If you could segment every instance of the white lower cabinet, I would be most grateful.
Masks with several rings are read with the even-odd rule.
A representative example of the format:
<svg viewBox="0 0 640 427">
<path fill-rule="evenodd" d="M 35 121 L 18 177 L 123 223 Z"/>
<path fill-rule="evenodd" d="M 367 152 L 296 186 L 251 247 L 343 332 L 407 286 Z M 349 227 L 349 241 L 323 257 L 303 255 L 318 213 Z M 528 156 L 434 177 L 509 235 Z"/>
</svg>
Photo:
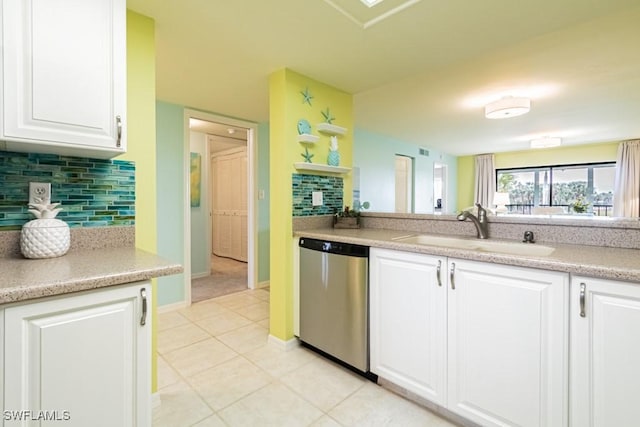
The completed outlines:
<svg viewBox="0 0 640 427">
<path fill-rule="evenodd" d="M 640 420 L 640 285 L 614 281 L 573 276 L 571 286 L 571 385 L 570 420 L 573 427 L 639 426 Z"/>
<path fill-rule="evenodd" d="M 461 260 L 449 259 L 450 278 L 448 298 L 448 409 L 484 426 L 566 426 L 568 421 L 568 305 L 569 279 L 567 274 L 555 272 Z"/>
<path fill-rule="evenodd" d="M 372 248 L 370 257 L 371 273 L 371 370 L 381 377 L 472 421 L 484 426 L 565 426 L 568 422 L 568 316 L 569 280 L 567 274 Z"/>
<path fill-rule="evenodd" d="M 370 253 L 370 368 L 372 372 L 418 395 L 441 405 L 446 404 L 446 276 L 446 258 L 371 248 Z M 440 274 L 440 286 L 438 282 L 438 274 Z"/>
<path fill-rule="evenodd" d="M 151 326 L 150 309 L 151 287 L 148 281 L 124 286 L 102 289 L 70 296 L 53 297 L 19 305 L 7 306 L 4 310 L 4 359 L 3 364 L 4 426 L 26 426 L 62 424 L 66 426 L 150 426 L 151 370 L 150 366 Z M 29 422 L 17 420 L 25 417 Z"/>
</svg>

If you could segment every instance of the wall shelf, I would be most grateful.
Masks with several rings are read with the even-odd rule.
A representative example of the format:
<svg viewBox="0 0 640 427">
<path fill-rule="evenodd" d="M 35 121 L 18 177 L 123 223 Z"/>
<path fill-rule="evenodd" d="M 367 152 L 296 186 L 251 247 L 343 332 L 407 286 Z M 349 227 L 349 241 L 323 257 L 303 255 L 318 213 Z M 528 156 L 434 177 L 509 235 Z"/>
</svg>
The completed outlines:
<svg viewBox="0 0 640 427">
<path fill-rule="evenodd" d="M 316 127 L 318 131 L 326 134 L 335 135 L 342 135 L 346 134 L 347 130 L 347 129 L 339 126 L 327 123 L 321 123 L 316 126 Z"/>
<path fill-rule="evenodd" d="M 314 163 L 300 162 L 295 162 L 294 167 L 298 170 L 320 172 L 340 174 L 345 174 L 350 172 L 351 168 L 336 166 L 332 166 Z"/>
<path fill-rule="evenodd" d="M 298 142 L 308 144 L 314 144 L 319 141 L 319 136 L 314 135 L 310 134 L 299 134 L 298 137 Z"/>
</svg>

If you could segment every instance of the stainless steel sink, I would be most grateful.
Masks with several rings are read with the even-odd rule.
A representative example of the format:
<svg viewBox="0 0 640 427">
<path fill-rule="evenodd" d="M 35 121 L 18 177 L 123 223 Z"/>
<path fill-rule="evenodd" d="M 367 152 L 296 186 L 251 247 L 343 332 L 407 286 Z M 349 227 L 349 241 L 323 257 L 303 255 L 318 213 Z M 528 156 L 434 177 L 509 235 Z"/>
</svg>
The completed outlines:
<svg viewBox="0 0 640 427">
<path fill-rule="evenodd" d="M 399 242 L 441 247 L 499 253 L 518 255 L 541 256 L 547 256 L 553 253 L 555 248 L 542 245 L 517 242 L 509 242 L 488 240 L 476 239 L 470 239 L 430 235 L 414 235 L 410 236 L 405 236 L 394 239 Z"/>
</svg>

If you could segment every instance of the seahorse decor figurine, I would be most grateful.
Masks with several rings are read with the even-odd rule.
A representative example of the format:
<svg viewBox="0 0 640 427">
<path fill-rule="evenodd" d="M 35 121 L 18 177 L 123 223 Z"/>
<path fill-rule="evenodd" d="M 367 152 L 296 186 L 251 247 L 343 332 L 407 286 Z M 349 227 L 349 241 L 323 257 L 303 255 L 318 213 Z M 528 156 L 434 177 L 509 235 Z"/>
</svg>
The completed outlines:
<svg viewBox="0 0 640 427">
<path fill-rule="evenodd" d="M 332 135 L 331 139 L 328 157 L 327 164 L 331 166 L 339 166 L 340 160 L 340 155 L 338 151 L 338 144 L 337 137 Z"/>
</svg>

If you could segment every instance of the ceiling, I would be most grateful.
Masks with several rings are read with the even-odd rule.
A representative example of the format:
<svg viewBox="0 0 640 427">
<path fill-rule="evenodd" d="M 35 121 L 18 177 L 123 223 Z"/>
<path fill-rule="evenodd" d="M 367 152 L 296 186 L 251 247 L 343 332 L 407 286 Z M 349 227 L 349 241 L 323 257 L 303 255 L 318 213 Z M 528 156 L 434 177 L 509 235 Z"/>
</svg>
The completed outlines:
<svg viewBox="0 0 640 427">
<path fill-rule="evenodd" d="M 181 1 L 127 0 L 128 8 L 156 20 L 157 97 L 162 100 L 255 122 L 268 122 L 268 75 L 285 67 L 353 94 L 356 127 L 455 155 L 463 155 L 528 149 L 530 139 L 542 136 L 561 136 L 564 146 L 640 138 L 640 5 L 637 0 L 482 0 L 385 0 L 369 10 L 358 0 L 185 0 Z M 503 96 L 529 96 L 532 110 L 526 115 L 502 120 L 484 119 L 484 105 Z"/>
<path fill-rule="evenodd" d="M 247 146 L 247 139 L 248 129 L 235 126 L 191 118 L 189 124 L 190 131 L 207 134 L 210 145 L 209 149 L 211 154 L 235 148 Z"/>
</svg>

